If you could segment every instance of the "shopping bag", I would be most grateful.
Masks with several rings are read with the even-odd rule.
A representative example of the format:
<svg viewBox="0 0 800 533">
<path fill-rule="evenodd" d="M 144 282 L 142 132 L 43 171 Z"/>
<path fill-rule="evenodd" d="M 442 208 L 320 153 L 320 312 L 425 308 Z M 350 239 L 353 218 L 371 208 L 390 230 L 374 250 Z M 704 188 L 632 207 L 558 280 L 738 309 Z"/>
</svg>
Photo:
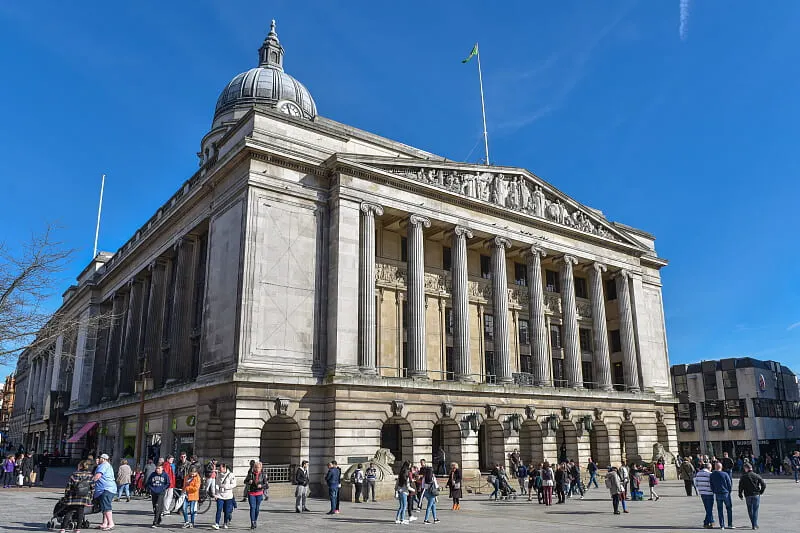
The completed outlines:
<svg viewBox="0 0 800 533">
<path fill-rule="evenodd" d="M 24 484 L 24 476 L 21 474 L 19 474 L 17 478 L 17 483 L 15 483 L 19 486 L 23 486 Z"/>
<path fill-rule="evenodd" d="M 35 472 L 31 472 L 29 476 L 31 484 L 35 484 L 37 476 L 37 473 Z"/>
</svg>

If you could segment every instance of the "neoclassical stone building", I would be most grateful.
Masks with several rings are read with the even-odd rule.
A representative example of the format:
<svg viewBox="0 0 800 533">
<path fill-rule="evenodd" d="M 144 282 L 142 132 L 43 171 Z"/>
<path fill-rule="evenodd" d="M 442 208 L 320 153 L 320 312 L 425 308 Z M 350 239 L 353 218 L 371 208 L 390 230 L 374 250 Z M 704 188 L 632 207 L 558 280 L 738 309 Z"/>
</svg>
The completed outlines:
<svg viewBox="0 0 800 533">
<path fill-rule="evenodd" d="M 200 169 L 113 255 L 99 255 L 65 297 L 65 308 L 74 313 L 114 313 L 114 323 L 76 338 L 67 416 L 72 453 L 98 447 L 117 456 L 135 454 L 141 398 L 135 386 L 140 375 L 152 377 L 153 389 L 145 394 L 142 432 L 151 451 L 188 449 L 200 456 L 222 458 L 241 468 L 257 456 L 272 465 L 289 465 L 308 457 L 316 474 L 332 458 L 345 465 L 372 456 L 379 447 L 390 448 L 398 460 L 429 458 L 440 446 L 472 476 L 518 448 L 525 459 L 596 458 L 604 465 L 639 456 L 649 460 L 656 441 L 677 452 L 673 394 L 669 370 L 659 270 L 667 263 L 657 255 L 651 234 L 607 220 L 600 211 L 580 204 L 526 169 L 460 163 L 321 117 L 308 90 L 283 70 L 284 52 L 273 27 L 259 52 L 259 66 L 233 78 L 218 100 L 211 129 L 201 142 Z M 19 401 L 37 404 L 36 394 L 60 392 L 22 378 Z M 41 368 L 41 355 L 26 353 L 22 370 Z M 273 475 L 278 479 L 287 468 L 274 466 Z"/>
</svg>

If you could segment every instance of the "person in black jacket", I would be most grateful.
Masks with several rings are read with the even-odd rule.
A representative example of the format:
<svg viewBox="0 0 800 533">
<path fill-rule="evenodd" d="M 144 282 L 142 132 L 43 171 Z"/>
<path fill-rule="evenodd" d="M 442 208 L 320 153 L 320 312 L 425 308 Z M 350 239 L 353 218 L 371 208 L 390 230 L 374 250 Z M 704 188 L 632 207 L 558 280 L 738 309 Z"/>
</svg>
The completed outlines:
<svg viewBox="0 0 800 533">
<path fill-rule="evenodd" d="M 294 481 L 296 485 L 295 495 L 296 497 L 296 512 L 300 513 L 303 511 L 310 512 L 306 504 L 307 500 L 309 480 L 308 467 L 308 461 L 304 459 L 296 471 Z"/>
<path fill-rule="evenodd" d="M 46 472 L 50 465 L 50 458 L 49 454 L 46 449 L 38 458 L 38 482 L 41 487 L 43 484 Z"/>
<path fill-rule="evenodd" d="M 765 491 L 766 485 L 762 477 L 752 471 L 752 466 L 748 463 L 744 463 L 743 467 L 744 473 L 739 481 L 738 489 L 739 499 L 745 498 L 749 518 L 753 529 L 758 529 L 758 513 L 760 502 L 760 497 Z"/>
</svg>

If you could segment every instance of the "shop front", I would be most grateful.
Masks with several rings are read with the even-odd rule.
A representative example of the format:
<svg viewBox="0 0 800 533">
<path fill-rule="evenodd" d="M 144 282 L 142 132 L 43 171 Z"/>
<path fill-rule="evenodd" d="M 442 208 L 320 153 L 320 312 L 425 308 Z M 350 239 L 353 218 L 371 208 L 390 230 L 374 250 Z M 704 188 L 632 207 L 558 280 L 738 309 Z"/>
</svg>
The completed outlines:
<svg viewBox="0 0 800 533">
<path fill-rule="evenodd" d="M 172 454 L 177 458 L 181 453 L 185 453 L 189 457 L 194 456 L 195 444 L 195 435 L 196 415 L 193 413 L 185 413 L 174 416 L 172 420 L 172 430 L 174 434 Z"/>
</svg>

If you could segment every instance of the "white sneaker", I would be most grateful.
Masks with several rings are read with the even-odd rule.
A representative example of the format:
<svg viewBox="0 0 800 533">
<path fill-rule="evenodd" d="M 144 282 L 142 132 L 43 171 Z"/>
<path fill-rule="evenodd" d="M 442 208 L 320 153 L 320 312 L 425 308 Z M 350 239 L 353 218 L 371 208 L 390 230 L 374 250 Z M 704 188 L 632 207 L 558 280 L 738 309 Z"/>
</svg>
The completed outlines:
<svg viewBox="0 0 800 533">
<path fill-rule="evenodd" d="M 210 527 L 215 530 L 219 530 L 220 528 L 218 524 L 214 524 Z"/>
<path fill-rule="evenodd" d="M 410 515 L 409 521 L 413 521 L 417 520 L 417 517 L 412 515 L 411 517 Z"/>
<path fill-rule="evenodd" d="M 229 527 L 228 523 L 224 523 L 223 527 L 224 529 L 228 529 Z"/>
<path fill-rule="evenodd" d="M 397 519 L 395 521 L 396 524 L 401 524 L 402 522 L 401 520 Z"/>
<path fill-rule="evenodd" d="M 409 521 L 407 520 L 403 520 L 401 523 L 401 524 L 406 525 L 410 524 L 409 523 Z"/>
</svg>

